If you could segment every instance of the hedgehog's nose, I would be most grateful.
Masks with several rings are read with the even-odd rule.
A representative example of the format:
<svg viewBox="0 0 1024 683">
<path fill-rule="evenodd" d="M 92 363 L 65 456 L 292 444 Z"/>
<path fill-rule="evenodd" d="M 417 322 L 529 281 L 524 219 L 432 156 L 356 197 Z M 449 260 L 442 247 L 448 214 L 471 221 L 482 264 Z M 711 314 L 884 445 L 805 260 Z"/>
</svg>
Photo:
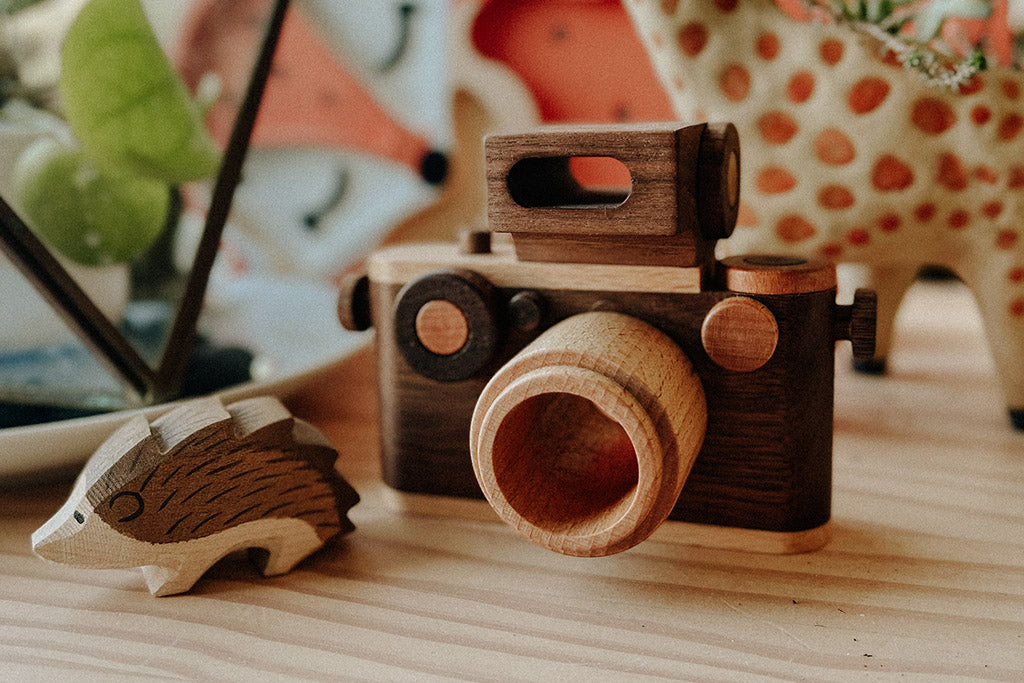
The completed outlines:
<svg viewBox="0 0 1024 683">
<path fill-rule="evenodd" d="M 55 542 L 52 535 L 46 536 L 39 533 L 42 529 L 32 534 L 32 550 L 38 556 L 44 559 L 57 561 L 59 553 L 59 542 Z"/>
<path fill-rule="evenodd" d="M 69 520 L 64 510 L 61 510 L 31 534 L 31 543 L 33 552 L 42 558 L 59 562 L 67 563 L 68 539 L 78 530 L 79 524 L 76 520 L 73 525 Z"/>
<path fill-rule="evenodd" d="M 447 178 L 449 167 L 448 157 L 445 153 L 438 150 L 430 150 L 424 156 L 421 161 L 420 168 L 420 174 L 426 182 L 432 185 L 440 185 Z"/>
</svg>

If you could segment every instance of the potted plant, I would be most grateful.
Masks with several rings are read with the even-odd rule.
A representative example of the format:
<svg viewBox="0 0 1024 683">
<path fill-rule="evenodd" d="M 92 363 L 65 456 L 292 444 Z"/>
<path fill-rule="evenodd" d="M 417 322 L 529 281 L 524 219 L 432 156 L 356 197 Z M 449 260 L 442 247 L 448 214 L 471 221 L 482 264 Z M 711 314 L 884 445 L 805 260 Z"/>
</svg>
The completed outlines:
<svg viewBox="0 0 1024 683">
<path fill-rule="evenodd" d="M 0 191 L 61 260 L 104 312 L 115 322 L 128 299 L 129 265 L 149 249 L 169 221 L 173 194 L 180 184 L 210 176 L 219 165 L 219 152 L 202 125 L 201 113 L 162 51 L 139 0 L 10 0 L 0 4 L 0 92 Z M 52 343 L 63 334 L 63 327 L 7 262 L 0 274 L 7 330 L 0 343 L 6 349 Z"/>
</svg>

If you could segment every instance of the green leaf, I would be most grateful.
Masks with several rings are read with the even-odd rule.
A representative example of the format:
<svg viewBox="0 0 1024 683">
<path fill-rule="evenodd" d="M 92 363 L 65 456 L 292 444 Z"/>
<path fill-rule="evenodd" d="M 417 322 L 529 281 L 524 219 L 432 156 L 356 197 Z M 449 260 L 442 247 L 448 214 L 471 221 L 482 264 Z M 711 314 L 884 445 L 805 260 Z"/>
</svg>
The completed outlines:
<svg viewBox="0 0 1024 683">
<path fill-rule="evenodd" d="M 146 251 L 160 234 L 166 222 L 170 204 L 170 189 L 165 183 L 144 178 L 109 174 L 95 168 L 81 149 L 67 147 L 49 138 L 43 138 L 27 148 L 16 164 L 13 177 L 15 197 L 30 227 L 54 249 L 71 260 L 84 265 L 105 265 L 130 262 Z"/>
<path fill-rule="evenodd" d="M 73 23 L 63 45 L 60 88 L 68 121 L 84 148 L 104 170 L 118 174 L 132 173 L 174 184 L 207 177 L 216 171 L 220 155 L 203 125 L 199 111 L 160 46 L 138 0 L 89 0 Z"/>
<path fill-rule="evenodd" d="M 976 49 L 969 57 L 967 61 L 969 66 L 983 72 L 988 69 L 987 59 L 984 53 L 980 49 Z"/>
</svg>

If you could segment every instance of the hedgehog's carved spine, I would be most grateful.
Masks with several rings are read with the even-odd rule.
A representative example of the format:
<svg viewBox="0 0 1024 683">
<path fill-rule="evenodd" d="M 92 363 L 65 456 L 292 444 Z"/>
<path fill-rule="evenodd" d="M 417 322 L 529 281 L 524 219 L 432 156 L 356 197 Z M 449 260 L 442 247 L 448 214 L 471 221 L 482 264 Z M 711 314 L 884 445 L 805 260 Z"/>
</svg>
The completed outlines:
<svg viewBox="0 0 1024 683">
<path fill-rule="evenodd" d="M 353 529 L 346 513 L 359 497 L 333 469 L 336 453 L 324 436 L 307 424 L 296 421 L 276 399 L 264 398 L 240 402 L 224 408 L 215 398 L 193 401 L 149 425 L 142 417 L 129 422 L 101 447 L 87 465 L 67 505 L 33 536 L 33 548 L 46 558 L 92 568 L 142 566 L 147 585 L 156 596 L 187 591 L 210 566 L 224 556 L 240 549 L 265 549 L 263 573 L 270 576 L 286 572 L 331 537 Z"/>
</svg>

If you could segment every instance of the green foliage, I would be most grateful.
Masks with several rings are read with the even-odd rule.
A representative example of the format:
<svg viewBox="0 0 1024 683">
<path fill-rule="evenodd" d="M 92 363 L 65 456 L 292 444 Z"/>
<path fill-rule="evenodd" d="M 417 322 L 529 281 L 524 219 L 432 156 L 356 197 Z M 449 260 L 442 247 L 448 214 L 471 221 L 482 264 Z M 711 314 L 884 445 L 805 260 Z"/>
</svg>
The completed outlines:
<svg viewBox="0 0 1024 683">
<path fill-rule="evenodd" d="M 848 20 L 853 20 L 880 24 L 889 20 L 893 15 L 896 9 L 915 0 L 831 0 L 833 12 L 842 16 Z"/>
<path fill-rule="evenodd" d="M 160 234 L 168 215 L 171 189 L 164 183 L 140 177 L 109 174 L 96 169 L 82 150 L 67 147 L 51 139 L 42 139 L 28 148 L 19 159 L 14 174 L 15 190 L 27 220 L 46 242 L 70 259 L 84 265 L 106 265 L 134 260 L 148 249 Z"/>
<path fill-rule="evenodd" d="M 60 87 L 67 119 L 84 148 L 104 170 L 116 173 L 130 172 L 169 183 L 180 183 L 209 176 L 218 167 L 219 155 L 204 127 L 198 110 L 161 48 L 138 0 L 91 0 L 82 10 L 70 29 L 63 46 Z"/>
<path fill-rule="evenodd" d="M 992 10 L 992 0 L 824 0 L 836 22 L 878 39 L 903 64 L 933 84 L 947 87 L 956 91 L 988 65 L 979 45 L 969 53 L 958 57 L 941 39 L 942 27 L 947 20 L 953 18 L 976 19 L 990 17 Z M 809 7 L 818 7 L 815 0 L 804 0 Z M 913 31 L 906 30 L 913 21 Z"/>
<path fill-rule="evenodd" d="M 927 43 L 938 36 L 945 21 L 949 18 L 988 18 L 993 10 L 991 0 L 929 0 L 925 2 L 918 0 L 829 0 L 833 14 L 846 20 L 877 24 L 895 36 L 912 18 L 915 24 L 915 39 L 922 43 Z"/>
<path fill-rule="evenodd" d="M 144 253 L 156 239 L 167 221 L 171 189 L 173 185 L 209 177 L 219 166 L 219 152 L 206 131 L 200 113 L 157 41 L 139 0 L 89 0 L 75 19 L 62 46 L 60 88 L 65 116 L 81 147 L 68 147 L 49 140 L 35 144 L 19 159 L 15 180 L 16 196 L 29 224 L 48 244 L 65 256 L 86 266 L 130 262 Z"/>
</svg>

